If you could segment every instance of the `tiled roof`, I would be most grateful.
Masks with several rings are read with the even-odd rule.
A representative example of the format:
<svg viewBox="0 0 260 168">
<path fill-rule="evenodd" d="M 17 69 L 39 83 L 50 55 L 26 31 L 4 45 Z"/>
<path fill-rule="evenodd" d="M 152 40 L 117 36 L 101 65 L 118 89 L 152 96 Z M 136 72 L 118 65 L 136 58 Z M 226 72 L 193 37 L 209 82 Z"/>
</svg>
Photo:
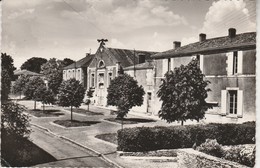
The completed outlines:
<svg viewBox="0 0 260 168">
<path fill-rule="evenodd" d="M 156 52 L 147 51 L 135 50 L 122 49 L 112 48 L 105 48 L 105 50 L 104 50 L 107 54 L 115 59 L 116 59 L 117 62 L 120 62 L 120 64 L 122 67 L 126 67 L 134 65 L 134 61 L 136 63 L 138 63 L 139 57 L 139 55 L 145 55 L 146 59 L 146 60 L 151 58 L 151 55 L 158 53 Z"/>
<path fill-rule="evenodd" d="M 88 67 L 88 66 L 91 62 L 95 55 L 93 54 L 89 55 L 88 55 L 78 61 L 67 66 L 63 68 L 64 70 L 71 69 L 86 67 Z"/>
<path fill-rule="evenodd" d="M 153 69 L 154 67 L 154 62 L 150 61 L 144 63 L 138 64 L 134 66 L 125 67 L 125 68 L 123 69 L 127 71 L 128 70 L 132 70 L 136 69 L 134 70 L 148 69 Z"/>
<path fill-rule="evenodd" d="M 20 70 L 14 71 L 14 75 L 18 75 L 16 76 L 21 75 L 35 76 L 41 76 L 44 74 L 41 74 L 27 70 L 23 69 L 24 70 Z"/>
<path fill-rule="evenodd" d="M 207 39 L 205 41 L 193 43 L 180 47 L 176 49 L 173 49 L 163 52 L 152 55 L 152 58 L 158 59 L 162 58 L 173 57 L 183 56 L 187 56 L 195 54 L 208 54 L 212 53 L 225 52 L 230 50 L 241 49 L 255 49 L 256 47 L 256 32 L 249 32 L 251 33 L 247 33 L 237 34 L 235 37 L 231 38 L 229 36 Z"/>
</svg>

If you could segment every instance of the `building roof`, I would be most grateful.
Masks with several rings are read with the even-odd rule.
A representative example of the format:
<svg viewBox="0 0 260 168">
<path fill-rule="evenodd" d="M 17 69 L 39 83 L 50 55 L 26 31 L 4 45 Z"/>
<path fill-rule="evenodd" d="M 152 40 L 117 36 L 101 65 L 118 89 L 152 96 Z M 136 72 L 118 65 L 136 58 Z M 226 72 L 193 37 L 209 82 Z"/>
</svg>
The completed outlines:
<svg viewBox="0 0 260 168">
<path fill-rule="evenodd" d="M 216 53 L 225 52 L 238 49 L 244 49 L 242 50 L 251 49 L 255 49 L 256 47 L 256 32 L 248 32 L 250 33 L 244 33 L 235 35 L 235 37 L 230 38 L 232 37 L 227 36 L 215 38 L 207 39 L 201 42 L 197 42 L 186 45 L 182 47 L 176 48 L 178 49 L 173 49 L 159 53 L 152 55 L 152 58 L 159 59 L 171 57 L 186 56 L 188 56 L 196 54 L 211 54 Z"/>
<path fill-rule="evenodd" d="M 83 58 L 79 60 L 74 63 L 71 64 L 63 68 L 64 70 L 71 69 L 86 67 L 88 67 L 88 66 L 91 62 L 95 55 L 93 54 L 89 54 L 91 55 L 88 55 Z"/>
<path fill-rule="evenodd" d="M 18 70 L 14 71 L 14 75 L 18 75 L 17 76 L 21 75 L 36 76 L 41 76 L 44 74 L 41 74 L 34 72 L 24 69 L 22 70 Z"/>
<path fill-rule="evenodd" d="M 136 63 L 138 63 L 139 57 L 139 55 L 145 55 L 146 59 L 146 60 L 151 59 L 151 55 L 158 53 L 156 52 L 149 51 L 133 50 L 125 49 L 109 48 L 105 48 L 104 52 L 106 52 L 109 56 L 114 58 L 116 62 L 120 62 L 120 64 L 122 67 L 126 67 L 134 65 L 134 61 Z"/>
<path fill-rule="evenodd" d="M 154 67 L 154 62 L 152 61 L 147 61 L 147 62 L 139 64 L 137 64 L 134 66 L 125 67 L 124 70 L 127 70 L 125 71 L 130 70 L 136 70 L 149 69 L 153 69 Z"/>
</svg>

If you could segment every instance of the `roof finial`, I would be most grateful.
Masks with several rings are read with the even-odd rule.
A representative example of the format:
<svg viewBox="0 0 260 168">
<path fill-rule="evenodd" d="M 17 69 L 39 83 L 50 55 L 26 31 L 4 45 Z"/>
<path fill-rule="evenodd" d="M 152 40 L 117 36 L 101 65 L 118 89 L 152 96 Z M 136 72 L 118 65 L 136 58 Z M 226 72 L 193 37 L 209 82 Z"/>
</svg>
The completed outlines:
<svg viewBox="0 0 260 168">
<path fill-rule="evenodd" d="M 106 41 L 107 42 L 109 41 L 106 39 L 97 39 L 97 40 L 100 44 L 100 46 L 104 46 Z"/>
</svg>

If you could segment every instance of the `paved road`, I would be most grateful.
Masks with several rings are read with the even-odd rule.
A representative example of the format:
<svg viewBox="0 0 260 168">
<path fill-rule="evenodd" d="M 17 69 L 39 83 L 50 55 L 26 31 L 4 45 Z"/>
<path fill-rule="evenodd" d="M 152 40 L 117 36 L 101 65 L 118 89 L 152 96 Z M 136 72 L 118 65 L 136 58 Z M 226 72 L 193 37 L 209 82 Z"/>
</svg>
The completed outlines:
<svg viewBox="0 0 260 168">
<path fill-rule="evenodd" d="M 42 164 L 36 166 L 43 167 L 43 166 L 50 167 L 114 167 L 111 164 L 103 160 L 103 159 L 93 152 L 89 150 L 80 147 L 74 144 L 48 133 L 33 126 L 32 129 L 33 131 L 30 136 L 34 143 L 56 158 L 59 161 L 48 163 Z"/>
</svg>

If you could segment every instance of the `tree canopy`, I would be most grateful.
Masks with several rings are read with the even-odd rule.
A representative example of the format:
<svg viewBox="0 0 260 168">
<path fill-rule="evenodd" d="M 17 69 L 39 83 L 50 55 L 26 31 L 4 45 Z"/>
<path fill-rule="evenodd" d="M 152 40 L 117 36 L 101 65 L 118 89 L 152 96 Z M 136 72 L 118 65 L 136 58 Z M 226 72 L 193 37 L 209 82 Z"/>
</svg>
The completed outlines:
<svg viewBox="0 0 260 168">
<path fill-rule="evenodd" d="M 10 92 L 11 86 L 11 82 L 14 78 L 14 70 L 16 69 L 13 64 L 13 60 L 11 56 L 6 54 L 7 53 L 1 53 L 1 100 L 4 101 L 8 99 L 8 96 Z"/>
<path fill-rule="evenodd" d="M 37 101 L 41 101 L 43 105 L 43 111 L 44 109 L 44 104 L 53 104 L 55 101 L 54 95 L 51 90 L 50 90 L 45 86 L 40 86 L 42 87 L 38 87 L 34 93 L 34 99 Z"/>
<path fill-rule="evenodd" d="M 182 65 L 174 69 L 174 71 L 170 71 L 165 74 L 165 79 L 161 85 L 159 90 L 157 94 L 162 102 L 161 110 L 159 112 L 159 117 L 165 120 L 170 123 L 170 122 L 179 121 L 183 122 L 189 119 L 198 121 L 204 118 L 205 112 L 208 108 L 212 107 L 206 103 L 205 99 L 207 98 L 207 92 L 211 91 L 207 87 L 210 81 L 204 80 L 204 76 L 200 70 L 198 60 L 192 60 L 187 66 Z"/>
<path fill-rule="evenodd" d="M 76 61 L 69 59 L 71 58 L 64 58 L 62 62 L 63 67 L 65 67 L 75 62 Z"/>
<path fill-rule="evenodd" d="M 20 93 L 24 91 L 26 85 L 29 81 L 29 76 L 25 75 L 21 75 L 15 82 L 13 86 L 13 89 L 14 93 Z"/>
<path fill-rule="evenodd" d="M 58 105 L 66 107 L 71 107 L 71 121 L 72 119 L 72 107 L 78 107 L 82 105 L 80 104 L 84 102 L 83 101 L 85 94 L 85 90 L 82 84 L 77 80 L 73 78 L 66 81 L 63 81 L 59 89 L 58 98 Z"/>
<path fill-rule="evenodd" d="M 48 86 L 49 88 L 55 95 L 58 94 L 58 88 L 59 88 L 63 78 L 62 67 L 63 69 L 63 62 L 59 60 L 54 59 L 56 58 L 51 58 L 51 59 L 46 62 L 46 63 L 42 65 L 41 69 L 41 73 L 43 73 L 48 82 Z"/>
<path fill-rule="evenodd" d="M 137 106 L 141 106 L 143 103 L 143 95 L 145 94 L 144 90 L 142 86 L 138 86 L 138 83 L 134 78 L 127 74 L 122 74 L 112 80 L 107 90 L 108 92 L 107 99 L 107 103 L 108 105 L 117 106 L 118 108 L 117 118 L 122 118 L 127 115 L 127 114 L 132 107 Z"/>
<path fill-rule="evenodd" d="M 25 69 L 33 72 L 40 73 L 41 69 L 41 66 L 48 61 L 44 58 L 37 57 L 33 57 L 29 59 L 21 65 L 21 69 Z"/>
<path fill-rule="evenodd" d="M 24 91 L 24 95 L 27 97 L 25 98 L 32 99 L 34 100 L 35 98 L 34 94 L 38 88 L 43 87 L 45 87 L 45 84 L 42 78 L 37 76 L 32 76 L 34 77 L 30 77 L 28 82 L 26 83 Z"/>
</svg>

